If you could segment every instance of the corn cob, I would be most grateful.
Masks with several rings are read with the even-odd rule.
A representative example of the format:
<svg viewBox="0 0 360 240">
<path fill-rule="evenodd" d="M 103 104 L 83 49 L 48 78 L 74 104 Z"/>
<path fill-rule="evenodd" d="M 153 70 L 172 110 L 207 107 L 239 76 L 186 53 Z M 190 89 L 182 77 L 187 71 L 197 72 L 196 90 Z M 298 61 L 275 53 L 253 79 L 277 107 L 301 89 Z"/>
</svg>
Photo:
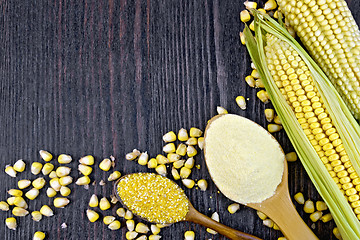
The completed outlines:
<svg viewBox="0 0 360 240">
<path fill-rule="evenodd" d="M 360 31 L 349 9 L 345 0 L 328 1 L 304 0 L 295 1 L 291 0 L 278 0 L 280 11 L 285 14 L 286 19 L 309 51 L 312 56 L 333 83 L 355 117 L 360 120 L 360 70 L 359 66 L 360 62 Z"/>
</svg>

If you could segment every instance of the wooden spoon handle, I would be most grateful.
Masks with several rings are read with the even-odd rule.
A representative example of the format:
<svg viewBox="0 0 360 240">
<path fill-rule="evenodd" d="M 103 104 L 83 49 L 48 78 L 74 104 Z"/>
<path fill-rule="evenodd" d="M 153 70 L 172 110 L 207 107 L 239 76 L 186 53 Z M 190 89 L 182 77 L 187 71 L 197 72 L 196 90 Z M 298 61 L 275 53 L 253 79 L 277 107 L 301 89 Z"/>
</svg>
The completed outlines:
<svg viewBox="0 0 360 240">
<path fill-rule="evenodd" d="M 261 240 L 261 239 L 251 235 L 238 231 L 218 222 L 217 222 L 210 218 L 200 213 L 192 207 L 190 207 L 189 212 L 186 217 L 186 220 L 189 221 L 199 224 L 205 227 L 210 228 L 214 230 L 220 234 L 225 236 L 230 239 L 235 240 Z"/>
</svg>

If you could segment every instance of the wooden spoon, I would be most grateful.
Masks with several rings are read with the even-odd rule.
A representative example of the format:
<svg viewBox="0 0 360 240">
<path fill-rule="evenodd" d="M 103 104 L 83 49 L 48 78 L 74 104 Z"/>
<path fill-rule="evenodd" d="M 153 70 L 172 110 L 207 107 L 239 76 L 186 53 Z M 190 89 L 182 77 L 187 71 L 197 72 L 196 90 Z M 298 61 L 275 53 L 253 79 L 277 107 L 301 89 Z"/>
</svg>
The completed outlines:
<svg viewBox="0 0 360 240">
<path fill-rule="evenodd" d="M 238 231 L 218 222 L 212 219 L 207 216 L 202 214 L 195 209 L 188 199 L 189 198 L 185 198 L 188 200 L 189 210 L 185 217 L 186 218 L 182 221 L 189 221 L 194 223 L 199 224 L 205 227 L 210 228 L 223 235 L 229 238 L 229 239 L 238 240 L 261 240 L 261 239 L 251 235 Z M 125 205 L 118 193 L 117 188 L 118 183 L 125 177 L 129 175 L 125 175 L 118 180 L 117 180 L 115 184 L 114 185 L 114 194 L 119 201 L 121 202 L 124 207 L 128 209 L 128 206 Z M 149 221 L 149 220 L 141 216 L 137 216 L 144 220 Z M 172 183 L 176 184 L 175 182 Z"/>
<path fill-rule="evenodd" d="M 284 170 L 280 184 L 276 187 L 275 194 L 259 203 L 249 203 L 245 205 L 264 213 L 277 224 L 286 238 L 291 240 L 296 239 L 302 239 L 311 240 L 318 239 L 316 236 L 300 217 L 291 200 L 288 189 L 288 173 L 287 162 L 284 155 Z M 207 132 L 212 122 L 222 116 L 220 115 L 214 117 L 209 121 L 204 134 L 205 140 L 205 159 L 210 174 L 216 185 L 215 177 L 227 177 L 226 175 L 220 176 L 214 176 L 212 169 L 209 168 L 209 164 L 206 155 L 206 142 Z M 227 186 L 222 185 L 217 186 L 220 191 L 230 188 L 229 181 L 226 181 Z M 219 174 L 226 174 L 226 170 L 221 172 L 216 172 Z M 247 121 L 254 123 L 260 128 L 262 128 L 261 126 L 249 120 Z M 253 143 L 255 146 L 259 143 L 255 142 Z M 233 164 L 241 164 L 241 162 L 237 162 Z M 277 142 L 269 132 L 270 136 Z M 219 147 L 227 146 L 223 144 Z M 236 199 L 232 199 L 229 197 L 231 200 L 236 201 Z M 240 140 L 238 144 L 242 144 Z M 241 184 L 237 187 L 241 188 Z M 233 192 L 237 190 L 233 188 Z M 281 146 L 278 147 L 282 150 Z M 223 193 L 227 196 L 226 192 Z M 224 126 L 225 129 L 228 126 Z"/>
</svg>

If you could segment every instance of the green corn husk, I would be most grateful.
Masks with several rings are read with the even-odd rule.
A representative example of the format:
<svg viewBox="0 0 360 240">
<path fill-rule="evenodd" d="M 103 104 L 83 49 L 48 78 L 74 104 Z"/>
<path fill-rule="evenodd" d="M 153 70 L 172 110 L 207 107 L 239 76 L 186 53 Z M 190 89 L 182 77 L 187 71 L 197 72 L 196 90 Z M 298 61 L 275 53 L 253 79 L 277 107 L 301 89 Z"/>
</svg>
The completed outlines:
<svg viewBox="0 0 360 240">
<path fill-rule="evenodd" d="M 244 31 L 247 48 L 254 64 L 259 73 L 276 111 L 280 118 L 283 126 L 301 161 L 310 178 L 321 196 L 324 200 L 329 208 L 343 238 L 349 240 L 360 239 L 360 222 L 357 218 L 350 205 L 333 180 L 302 129 L 293 111 L 286 101 L 273 79 L 267 66 L 266 57 L 264 49 L 266 42 L 265 34 L 269 33 L 288 43 L 296 50 L 307 65 L 311 72 L 314 81 L 328 111 L 333 123 L 337 130 L 342 140 L 346 151 L 356 172 L 359 176 L 360 170 L 360 127 L 354 118 L 344 102 L 322 70 L 291 35 L 287 31 L 283 26 L 282 22 L 279 23 L 273 19 L 256 11 L 253 11 L 255 18 L 255 39 L 247 25 Z"/>
</svg>

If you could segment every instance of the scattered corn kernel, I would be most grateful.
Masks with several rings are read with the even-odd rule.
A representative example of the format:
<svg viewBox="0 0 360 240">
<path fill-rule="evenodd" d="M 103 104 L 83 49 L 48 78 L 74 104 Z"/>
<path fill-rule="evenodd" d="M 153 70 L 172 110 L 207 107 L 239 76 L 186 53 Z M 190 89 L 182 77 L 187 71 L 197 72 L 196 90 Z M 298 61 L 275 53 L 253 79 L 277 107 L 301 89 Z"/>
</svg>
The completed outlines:
<svg viewBox="0 0 360 240">
<path fill-rule="evenodd" d="M 11 189 L 7 191 L 9 195 L 17 197 L 21 197 L 23 194 L 24 193 L 20 190 L 16 189 Z"/>
<path fill-rule="evenodd" d="M 249 21 L 251 18 L 249 11 L 245 10 L 244 10 L 240 12 L 240 20 L 245 23 Z"/>
<path fill-rule="evenodd" d="M 177 169 L 173 167 L 171 171 L 172 177 L 173 175 L 174 180 L 179 180 L 180 179 L 180 175 Z"/>
<path fill-rule="evenodd" d="M 71 189 L 65 186 L 62 186 L 60 189 L 60 194 L 65 197 L 70 195 L 71 191 Z"/>
<path fill-rule="evenodd" d="M 0 201 L 0 210 L 4 211 L 8 211 L 9 209 L 9 204 L 8 203 L 4 201 Z"/>
<path fill-rule="evenodd" d="M 121 225 L 120 221 L 116 220 L 112 222 L 108 225 L 108 228 L 111 230 L 116 230 L 120 229 Z"/>
<path fill-rule="evenodd" d="M 268 130 L 270 133 L 274 133 L 279 131 L 283 128 L 282 127 L 281 125 L 273 124 L 268 124 Z"/>
<path fill-rule="evenodd" d="M 51 173 L 54 168 L 54 165 L 50 163 L 47 163 L 43 165 L 42 172 L 43 175 L 47 175 Z"/>
<path fill-rule="evenodd" d="M 136 225 L 135 230 L 136 232 L 146 234 L 150 231 L 149 227 L 143 223 L 140 222 Z"/>
<path fill-rule="evenodd" d="M 105 225 L 108 225 L 114 221 L 115 221 L 116 218 L 113 216 L 105 216 L 103 219 L 103 221 Z"/>
<path fill-rule="evenodd" d="M 118 171 L 114 171 L 113 174 L 112 172 L 108 178 L 108 181 L 113 181 L 119 179 L 121 177 L 121 173 Z"/>
<path fill-rule="evenodd" d="M 194 187 L 195 183 L 194 180 L 190 179 L 182 179 L 182 183 L 188 188 L 190 189 Z"/>
<path fill-rule="evenodd" d="M 144 153 L 141 153 L 138 159 L 138 163 L 141 165 L 147 165 L 147 164 L 149 157 L 148 153 L 146 152 L 142 152 Z"/>
<path fill-rule="evenodd" d="M 257 96 L 263 103 L 267 104 L 269 102 L 269 98 L 268 93 L 264 90 L 259 90 L 261 91 L 257 92 Z"/>
<path fill-rule="evenodd" d="M 148 162 L 147 164 L 148 168 L 156 168 L 158 163 L 157 164 L 157 160 L 155 158 L 151 158 Z"/>
<path fill-rule="evenodd" d="M 260 211 L 255 212 L 257 213 L 258 217 L 262 220 L 263 220 L 267 219 L 267 215 L 266 215 L 262 212 Z"/>
<path fill-rule="evenodd" d="M 228 111 L 224 108 L 220 106 L 217 106 L 217 112 L 219 115 L 222 114 L 228 114 Z"/>
<path fill-rule="evenodd" d="M 85 176 L 81 177 L 77 180 L 75 184 L 78 185 L 86 185 L 90 184 L 91 181 L 89 177 L 88 176 Z"/>
<path fill-rule="evenodd" d="M 244 97 L 242 96 L 237 96 L 235 100 L 238 106 L 243 110 L 247 109 L 246 108 L 246 101 Z"/>
<path fill-rule="evenodd" d="M 265 87 L 262 80 L 261 79 L 257 79 L 256 81 L 255 79 L 255 88 L 265 88 Z"/>
<path fill-rule="evenodd" d="M 184 236 L 185 240 L 194 240 L 195 238 L 195 233 L 192 231 L 186 231 L 184 234 Z"/>
<path fill-rule="evenodd" d="M 159 153 L 156 157 L 157 163 L 158 165 L 162 164 L 166 164 L 170 162 L 169 161 L 164 155 L 160 154 Z"/>
<path fill-rule="evenodd" d="M 175 146 L 175 144 L 173 143 L 170 143 L 166 144 L 163 148 L 163 152 L 167 153 L 171 153 L 176 151 Z"/>
<path fill-rule="evenodd" d="M 181 156 L 175 153 L 168 153 L 167 156 L 168 161 L 169 159 L 169 163 L 172 163 L 177 161 L 180 160 Z"/>
<path fill-rule="evenodd" d="M 192 169 L 194 166 L 195 162 L 194 158 L 191 157 L 189 158 L 185 161 L 184 167 L 189 168 L 187 169 Z"/>
<path fill-rule="evenodd" d="M 163 136 L 163 141 L 166 142 L 172 142 L 176 141 L 176 134 L 172 131 L 169 132 L 164 135 Z"/>
<path fill-rule="evenodd" d="M 13 206 L 14 204 L 15 198 L 17 197 L 9 197 L 7 200 L 8 205 Z"/>
<path fill-rule="evenodd" d="M 80 164 L 78 165 L 78 169 L 83 175 L 87 176 L 90 175 L 93 169 L 92 168 L 92 167 L 82 164 Z"/>
<path fill-rule="evenodd" d="M 305 202 L 303 194 L 300 192 L 298 192 L 298 193 L 294 195 L 294 199 L 300 204 L 304 204 Z"/>
<path fill-rule="evenodd" d="M 277 4 L 275 0 L 269 0 L 265 3 L 264 8 L 264 10 L 268 11 L 273 10 L 277 8 Z"/>
<path fill-rule="evenodd" d="M 166 166 L 163 164 L 158 165 L 155 169 L 155 171 L 159 174 L 163 176 L 166 176 L 167 172 Z"/>
<path fill-rule="evenodd" d="M 52 170 L 49 174 L 49 178 L 52 178 L 50 179 L 58 177 L 56 173 L 57 172 L 53 170 L 53 172 Z"/>
<path fill-rule="evenodd" d="M 273 229 L 276 230 L 280 230 L 279 226 L 274 222 Z"/>
<path fill-rule="evenodd" d="M 203 191 L 206 191 L 208 186 L 208 184 L 206 180 L 205 179 L 201 179 L 197 182 L 197 186 Z"/>
<path fill-rule="evenodd" d="M 187 146 L 185 144 L 181 143 L 177 146 L 176 153 L 177 154 L 181 156 L 185 156 L 187 152 Z"/>
<path fill-rule="evenodd" d="M 304 204 L 304 211 L 307 213 L 312 213 L 316 210 L 315 209 L 313 201 L 309 200 L 307 200 Z"/>
<path fill-rule="evenodd" d="M 98 196 L 97 198 L 96 194 L 93 194 L 90 199 L 89 202 L 89 206 L 92 207 L 97 207 L 99 203 Z"/>
<path fill-rule="evenodd" d="M 245 80 L 250 87 L 255 87 L 255 85 L 256 83 L 254 78 L 250 75 L 249 75 L 245 77 Z"/>
<path fill-rule="evenodd" d="M 71 162 L 72 162 L 72 157 L 70 155 L 64 154 L 60 154 L 58 157 L 58 162 L 61 164 L 67 164 Z"/>
<path fill-rule="evenodd" d="M 297 156 L 296 152 L 289 152 L 291 153 L 287 153 L 285 156 L 285 157 L 288 162 L 295 162 L 297 160 Z"/>
<path fill-rule="evenodd" d="M 65 177 L 61 177 L 59 180 L 60 185 L 62 186 L 66 186 L 72 183 L 73 182 L 73 178 L 70 176 L 63 176 Z"/>
<path fill-rule="evenodd" d="M 41 177 L 36 179 L 32 182 L 32 186 L 37 189 L 41 189 L 45 186 L 46 182 L 44 178 Z"/>
<path fill-rule="evenodd" d="M 124 217 L 127 221 L 128 220 L 133 219 L 133 213 L 129 210 L 127 210 Z"/>
<path fill-rule="evenodd" d="M 110 159 L 106 158 L 104 159 L 103 160 L 99 165 L 99 168 L 104 171 L 109 171 L 111 167 L 112 162 L 111 161 Z"/>
<path fill-rule="evenodd" d="M 181 128 L 178 133 L 178 140 L 181 141 L 187 141 L 189 137 L 188 134 L 187 130 L 183 128 Z"/>
<path fill-rule="evenodd" d="M 274 118 L 274 109 L 266 109 L 264 110 L 265 116 L 268 122 L 272 122 Z"/>
<path fill-rule="evenodd" d="M 189 131 L 190 137 L 195 138 L 196 138 L 200 137 L 203 133 L 204 132 L 199 129 L 194 127 L 190 128 L 190 133 Z"/>
<path fill-rule="evenodd" d="M 32 174 L 36 175 L 40 173 L 43 166 L 41 163 L 37 162 L 33 162 L 31 166 L 31 170 Z"/>
<path fill-rule="evenodd" d="M 240 205 L 237 203 L 232 203 L 234 204 L 230 204 L 227 209 L 229 210 L 227 211 L 231 214 L 234 214 L 236 212 L 240 209 Z"/>
<path fill-rule="evenodd" d="M 126 224 L 128 231 L 134 231 L 135 229 L 135 221 L 131 219 L 129 220 L 128 221 L 127 219 Z"/>
<path fill-rule="evenodd" d="M 12 211 L 12 214 L 15 216 L 22 217 L 28 215 L 29 213 L 28 211 L 20 207 L 14 207 Z"/>
<path fill-rule="evenodd" d="M 25 180 L 19 180 L 18 182 L 18 186 L 20 189 L 24 189 L 31 185 L 31 181 L 29 180 L 23 179 Z"/>
<path fill-rule="evenodd" d="M 174 168 L 178 169 L 182 167 L 183 165 L 184 167 L 185 160 L 177 160 L 179 161 L 175 161 L 173 164 Z"/>
<path fill-rule="evenodd" d="M 104 198 L 101 198 L 99 204 L 99 208 L 104 211 L 105 210 L 109 209 L 111 206 L 111 205 L 107 198 L 106 197 L 102 197 Z"/>
<path fill-rule="evenodd" d="M 37 222 L 39 222 L 42 218 L 42 213 L 41 215 L 40 211 L 34 211 L 30 214 L 32 215 L 32 219 Z"/>
<path fill-rule="evenodd" d="M 85 156 L 81 158 L 80 158 L 79 162 L 82 164 L 87 165 L 89 166 L 94 165 L 95 160 L 93 156 L 89 155 Z"/>
<path fill-rule="evenodd" d="M 333 218 L 331 214 L 332 213 L 328 213 L 324 215 L 320 218 L 321 221 L 325 223 L 331 221 Z"/>
<path fill-rule="evenodd" d="M 126 212 L 124 208 L 118 208 L 116 212 L 116 214 L 120 217 L 125 217 Z"/>
<path fill-rule="evenodd" d="M 151 240 L 160 240 L 161 238 L 161 236 L 157 235 L 150 235 L 148 239 Z"/>
<path fill-rule="evenodd" d="M 244 4 L 246 8 L 246 9 L 250 10 L 251 9 L 256 9 L 257 7 L 257 2 L 250 1 L 246 1 L 245 3 L 244 1 Z"/>
<path fill-rule="evenodd" d="M 69 167 L 61 166 L 56 169 L 56 173 L 58 177 L 63 177 L 69 175 L 71 171 L 71 168 Z"/>
<path fill-rule="evenodd" d="M 270 219 L 266 219 L 264 220 L 263 221 L 263 225 L 264 225 L 270 228 L 273 228 L 274 224 L 274 222 Z"/>
<path fill-rule="evenodd" d="M 282 124 L 279 116 L 277 114 L 274 118 L 274 122 L 279 125 L 281 125 Z"/>
<path fill-rule="evenodd" d="M 151 225 L 150 227 L 151 231 L 153 234 L 154 235 L 155 235 L 159 234 L 161 230 L 158 226 L 154 225 Z"/>
<path fill-rule="evenodd" d="M 160 229 L 171 225 L 172 224 L 163 224 L 157 223 L 156 226 L 160 228 Z"/>
<path fill-rule="evenodd" d="M 316 207 L 317 211 L 324 211 L 328 209 L 328 208 L 325 202 L 323 201 L 317 201 L 316 203 Z"/>
<path fill-rule="evenodd" d="M 52 188 L 56 191 L 59 191 L 61 187 L 61 185 L 59 181 L 59 178 L 55 178 L 51 179 L 49 183 Z"/>
<path fill-rule="evenodd" d="M 15 197 L 14 201 L 14 205 L 21 208 L 26 209 L 28 208 L 28 206 L 25 200 L 21 197 Z"/>
<path fill-rule="evenodd" d="M 5 223 L 8 228 L 12 230 L 16 230 L 17 226 L 17 223 L 15 218 L 13 217 L 9 217 L 11 218 L 6 218 Z"/>
<path fill-rule="evenodd" d="M 318 211 L 311 213 L 310 216 L 311 221 L 316 222 L 322 217 L 323 213 L 321 211 Z"/>
<path fill-rule="evenodd" d="M 29 199 L 30 200 L 34 200 L 39 194 L 39 189 L 33 188 L 32 189 L 25 193 L 25 197 Z"/>
<path fill-rule="evenodd" d="M 45 216 L 50 217 L 54 215 L 53 210 L 47 205 L 43 205 L 40 210 L 40 213 Z"/>
<path fill-rule="evenodd" d="M 137 237 L 138 233 L 133 231 L 128 231 L 126 234 L 126 239 L 131 240 L 131 239 L 135 239 Z"/>
<path fill-rule="evenodd" d="M 52 160 L 53 157 L 52 154 L 45 150 L 40 150 L 39 153 L 42 159 L 47 162 Z"/>
<path fill-rule="evenodd" d="M 333 232 L 334 236 L 338 239 L 342 239 L 339 229 L 336 227 L 333 229 Z"/>
<path fill-rule="evenodd" d="M 13 166 L 13 169 L 17 172 L 22 172 L 24 171 L 26 166 L 25 162 L 21 159 L 19 160 L 17 160 Z"/>
<path fill-rule="evenodd" d="M 8 165 L 5 167 L 5 174 L 6 172 L 9 176 L 13 177 L 16 177 L 17 173 L 13 167 Z"/>
<path fill-rule="evenodd" d="M 143 235 L 137 238 L 135 239 L 138 240 L 147 240 L 147 236 L 145 235 Z"/>
<path fill-rule="evenodd" d="M 86 212 L 88 218 L 90 222 L 94 222 L 99 218 L 99 214 L 96 212 L 92 210 L 88 209 Z"/>
<path fill-rule="evenodd" d="M 193 145 L 191 146 L 197 145 L 197 138 L 192 137 L 188 139 L 185 143 L 188 145 Z"/>
<path fill-rule="evenodd" d="M 254 79 L 256 79 L 260 78 L 260 75 L 256 69 L 253 69 L 251 75 Z M 254 22 L 253 20 L 252 24 Z"/>
<path fill-rule="evenodd" d="M 38 231 L 36 232 L 35 233 L 33 239 L 34 240 L 41 240 L 45 239 L 46 236 L 45 233 Z"/>
<path fill-rule="evenodd" d="M 49 198 L 54 197 L 57 193 L 53 188 L 49 187 L 46 192 L 46 193 Z"/>
<path fill-rule="evenodd" d="M 129 153 L 126 154 L 125 158 L 130 161 L 134 160 L 135 159 L 140 155 L 140 151 L 136 149 L 133 149 L 133 151 Z"/>
<path fill-rule="evenodd" d="M 203 150 L 204 146 L 205 141 L 204 143 L 204 137 L 199 137 L 198 140 L 198 146 L 200 150 Z"/>
<path fill-rule="evenodd" d="M 180 170 L 180 177 L 184 179 L 188 178 L 189 177 L 191 173 L 191 169 L 190 169 L 186 167 L 182 167 Z"/>
</svg>

